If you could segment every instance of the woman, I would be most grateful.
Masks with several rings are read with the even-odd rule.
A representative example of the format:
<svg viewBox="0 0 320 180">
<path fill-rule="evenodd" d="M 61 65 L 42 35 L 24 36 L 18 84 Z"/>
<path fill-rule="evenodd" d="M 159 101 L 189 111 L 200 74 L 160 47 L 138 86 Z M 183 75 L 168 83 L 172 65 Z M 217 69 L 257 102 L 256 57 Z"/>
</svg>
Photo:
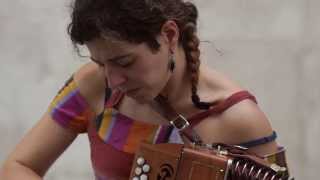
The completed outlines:
<svg viewBox="0 0 320 180">
<path fill-rule="evenodd" d="M 72 76 L 61 89 L 40 121 L 24 138 L 7 160 L 2 169 L 1 177 L 5 179 L 41 179 L 52 164 L 80 133 L 87 133 L 90 141 L 92 162 L 95 174 L 97 179 L 128 179 L 135 150 L 142 140 L 152 143 L 161 143 L 168 142 L 181 143 L 189 141 L 180 137 L 176 129 L 169 125 L 168 120 L 163 112 L 164 106 L 154 99 L 159 96 L 165 97 L 167 104 L 193 124 L 193 130 L 204 143 L 220 142 L 241 145 L 248 147 L 250 151 L 263 156 L 277 153 L 279 149 L 275 141 L 276 135 L 273 131 L 266 117 L 257 105 L 254 96 L 219 73 L 200 64 L 199 40 L 196 34 L 196 29 L 198 14 L 196 7 L 192 3 L 179 0 L 75 0 L 72 11 L 72 20 L 68 28 L 69 35 L 76 48 L 80 45 L 84 45 L 88 48 L 92 62 L 85 65 L 76 72 Z"/>
</svg>

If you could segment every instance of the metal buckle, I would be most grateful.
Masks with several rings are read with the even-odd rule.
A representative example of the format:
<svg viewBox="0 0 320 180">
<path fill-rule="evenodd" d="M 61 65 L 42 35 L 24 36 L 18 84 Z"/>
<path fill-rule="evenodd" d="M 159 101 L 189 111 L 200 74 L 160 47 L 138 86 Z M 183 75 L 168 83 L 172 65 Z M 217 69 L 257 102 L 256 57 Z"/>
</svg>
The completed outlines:
<svg viewBox="0 0 320 180">
<path fill-rule="evenodd" d="M 249 148 L 242 146 L 238 145 L 234 145 L 232 146 L 241 150 L 245 150 L 244 151 L 249 149 Z"/>
<path fill-rule="evenodd" d="M 179 114 L 177 118 L 174 120 L 170 121 L 170 124 L 174 126 L 174 127 L 180 131 L 181 131 L 190 125 L 186 118 L 184 117 L 180 114 Z"/>
</svg>

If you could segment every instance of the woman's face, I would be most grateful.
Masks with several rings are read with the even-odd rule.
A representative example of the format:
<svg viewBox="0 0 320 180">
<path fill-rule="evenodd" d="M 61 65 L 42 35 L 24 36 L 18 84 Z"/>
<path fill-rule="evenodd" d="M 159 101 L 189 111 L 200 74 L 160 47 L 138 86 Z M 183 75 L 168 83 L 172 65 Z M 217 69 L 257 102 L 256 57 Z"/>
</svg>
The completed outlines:
<svg viewBox="0 0 320 180">
<path fill-rule="evenodd" d="M 87 46 L 91 55 L 91 59 L 99 65 L 100 65 L 104 72 L 109 88 L 114 89 L 118 89 L 125 93 L 128 96 L 136 100 L 141 103 L 146 103 L 151 101 L 156 96 L 157 96 L 167 83 L 170 76 L 170 71 L 168 70 L 169 52 L 169 46 L 160 36 L 158 40 L 160 47 L 158 51 L 154 52 L 145 43 L 137 44 L 132 44 L 127 42 L 102 39 L 95 39 L 86 43 Z"/>
</svg>

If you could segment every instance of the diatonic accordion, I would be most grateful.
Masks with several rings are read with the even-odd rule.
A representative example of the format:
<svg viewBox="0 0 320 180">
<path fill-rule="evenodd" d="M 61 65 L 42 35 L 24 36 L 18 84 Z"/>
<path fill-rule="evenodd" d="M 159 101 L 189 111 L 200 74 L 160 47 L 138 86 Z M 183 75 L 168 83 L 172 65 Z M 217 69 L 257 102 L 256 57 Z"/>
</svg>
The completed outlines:
<svg viewBox="0 0 320 180">
<path fill-rule="evenodd" d="M 253 179 L 266 180 L 271 180 L 288 179 L 281 167 L 274 164 L 260 163 L 254 160 L 245 154 L 241 154 L 236 155 L 222 146 L 214 146 L 203 145 L 185 146 L 181 144 L 154 144 L 142 143 L 140 147 L 136 153 L 130 176 L 130 180 L 236 180 L 249 180 Z M 235 147 L 236 150 L 239 147 Z"/>
</svg>

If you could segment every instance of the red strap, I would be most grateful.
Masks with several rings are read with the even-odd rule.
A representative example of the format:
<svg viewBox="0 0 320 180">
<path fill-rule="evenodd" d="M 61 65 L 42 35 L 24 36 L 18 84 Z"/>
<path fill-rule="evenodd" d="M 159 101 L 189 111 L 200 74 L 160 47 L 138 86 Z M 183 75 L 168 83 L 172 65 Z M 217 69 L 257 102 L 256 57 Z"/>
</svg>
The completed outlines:
<svg viewBox="0 0 320 180">
<path fill-rule="evenodd" d="M 243 100 L 248 99 L 252 100 L 256 103 L 257 103 L 256 98 L 251 94 L 247 91 L 240 91 L 233 94 L 223 101 L 214 106 L 208 110 L 203 112 L 198 113 L 192 116 L 187 119 L 190 124 L 189 128 L 192 128 L 202 121 L 205 118 L 211 115 L 212 114 L 219 114 L 223 112 L 233 105 L 238 103 L 242 101 Z M 106 101 L 105 105 L 108 109 L 117 105 L 124 95 L 125 94 L 120 91 L 113 91 L 111 97 Z"/>
<path fill-rule="evenodd" d="M 189 127 L 191 128 L 198 124 L 199 123 L 205 118 L 211 115 L 212 114 L 219 114 L 223 112 L 233 105 L 242 101 L 242 100 L 249 99 L 253 100 L 256 104 L 257 103 L 256 98 L 251 94 L 247 91 L 240 91 L 235 93 L 230 96 L 225 100 L 219 103 L 208 110 L 203 112 L 198 113 L 188 118 L 190 125 Z"/>
</svg>

